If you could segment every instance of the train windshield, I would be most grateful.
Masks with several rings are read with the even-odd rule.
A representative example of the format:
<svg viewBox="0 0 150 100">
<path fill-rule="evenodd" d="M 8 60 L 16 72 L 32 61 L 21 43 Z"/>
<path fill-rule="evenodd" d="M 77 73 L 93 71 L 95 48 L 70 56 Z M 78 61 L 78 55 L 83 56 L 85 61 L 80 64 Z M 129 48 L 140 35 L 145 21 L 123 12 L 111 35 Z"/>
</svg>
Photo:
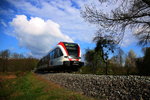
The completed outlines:
<svg viewBox="0 0 150 100">
<path fill-rule="evenodd" d="M 74 43 L 64 43 L 68 52 L 69 56 L 74 57 L 78 57 L 78 45 Z"/>
</svg>

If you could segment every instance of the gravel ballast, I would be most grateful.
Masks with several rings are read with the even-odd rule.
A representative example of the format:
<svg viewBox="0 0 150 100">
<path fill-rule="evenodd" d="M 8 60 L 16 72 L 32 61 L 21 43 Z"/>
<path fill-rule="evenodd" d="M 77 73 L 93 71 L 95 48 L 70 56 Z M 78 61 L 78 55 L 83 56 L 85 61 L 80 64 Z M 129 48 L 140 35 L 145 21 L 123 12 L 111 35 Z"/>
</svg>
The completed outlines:
<svg viewBox="0 0 150 100">
<path fill-rule="evenodd" d="M 78 74 L 60 73 L 53 73 L 55 74 L 49 73 L 51 74 L 41 74 L 39 75 L 46 79 L 54 82 L 61 85 L 62 86 L 75 91 L 81 92 L 86 95 L 89 96 L 95 97 L 101 99 L 99 98 L 104 98 L 110 100 L 150 100 L 150 77 L 132 76 L 118 76 L 104 75 L 100 75 L 82 74 Z"/>
</svg>

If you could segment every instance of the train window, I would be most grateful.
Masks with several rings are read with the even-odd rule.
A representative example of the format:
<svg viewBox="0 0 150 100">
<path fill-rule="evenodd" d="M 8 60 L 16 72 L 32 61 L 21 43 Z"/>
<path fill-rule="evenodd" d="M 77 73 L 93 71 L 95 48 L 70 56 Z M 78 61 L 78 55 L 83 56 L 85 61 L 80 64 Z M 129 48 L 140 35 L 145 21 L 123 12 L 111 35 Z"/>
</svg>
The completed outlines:
<svg viewBox="0 0 150 100">
<path fill-rule="evenodd" d="M 78 50 L 74 50 L 68 49 L 68 51 L 69 55 L 74 57 L 78 57 Z"/>
<path fill-rule="evenodd" d="M 54 51 L 51 51 L 50 54 L 50 59 L 53 59 L 54 57 Z"/>
<path fill-rule="evenodd" d="M 46 59 L 47 62 L 49 60 L 49 56 L 47 54 Z"/>
<path fill-rule="evenodd" d="M 50 52 L 50 59 L 52 59 L 52 52 Z"/>
<path fill-rule="evenodd" d="M 78 45 L 73 43 L 65 43 L 65 45 L 69 55 L 73 57 L 78 57 Z"/>
<path fill-rule="evenodd" d="M 55 49 L 51 52 L 50 52 L 49 56 L 50 54 L 50 59 L 58 58 L 59 57 L 63 56 L 63 54 L 60 48 L 57 48 Z"/>
<path fill-rule="evenodd" d="M 61 48 L 56 48 L 54 51 L 54 58 L 59 58 L 57 57 L 63 56 L 63 54 L 61 50 L 59 49 Z"/>
<path fill-rule="evenodd" d="M 51 60 L 51 53 L 49 53 L 50 58 Z"/>
<path fill-rule="evenodd" d="M 54 57 L 54 51 L 52 51 L 52 60 Z"/>
<path fill-rule="evenodd" d="M 63 54 L 60 48 L 58 48 L 57 51 L 58 57 L 64 56 L 63 55 Z"/>
<path fill-rule="evenodd" d="M 59 55 L 62 56 L 63 56 L 63 54 L 60 48 L 59 51 Z"/>
<path fill-rule="evenodd" d="M 50 51 L 49 57 L 50 55 L 50 59 L 52 59 L 52 55 L 51 57 L 52 53 Z"/>
<path fill-rule="evenodd" d="M 54 51 L 54 58 L 55 58 L 59 57 L 57 55 L 57 47 Z"/>
</svg>

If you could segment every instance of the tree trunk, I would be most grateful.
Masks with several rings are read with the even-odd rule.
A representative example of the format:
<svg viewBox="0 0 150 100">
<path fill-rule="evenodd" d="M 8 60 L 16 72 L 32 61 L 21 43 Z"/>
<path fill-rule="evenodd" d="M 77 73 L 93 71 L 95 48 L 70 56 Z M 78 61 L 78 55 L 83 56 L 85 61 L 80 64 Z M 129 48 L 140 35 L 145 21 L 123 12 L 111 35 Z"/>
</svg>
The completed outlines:
<svg viewBox="0 0 150 100">
<path fill-rule="evenodd" d="M 127 75 L 129 75 L 129 65 L 127 65 Z"/>
<path fill-rule="evenodd" d="M 5 72 L 6 62 L 5 58 L 4 60 L 3 58 L 3 72 Z"/>
<path fill-rule="evenodd" d="M 108 75 L 108 65 L 106 61 L 105 63 L 106 67 L 105 65 L 106 71 L 105 69 L 105 74 Z"/>
</svg>

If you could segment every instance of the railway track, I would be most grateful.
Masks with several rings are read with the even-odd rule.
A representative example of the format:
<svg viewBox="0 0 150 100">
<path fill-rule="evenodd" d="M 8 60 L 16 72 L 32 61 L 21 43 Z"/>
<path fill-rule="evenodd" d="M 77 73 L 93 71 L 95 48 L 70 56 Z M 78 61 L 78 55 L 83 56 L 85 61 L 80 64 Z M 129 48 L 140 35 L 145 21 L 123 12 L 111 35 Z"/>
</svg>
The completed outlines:
<svg viewBox="0 0 150 100">
<path fill-rule="evenodd" d="M 102 98 L 110 100 L 150 100 L 150 77 L 132 76 L 121 76 L 103 75 L 98 75 L 84 74 L 80 74 L 62 73 L 49 73 L 45 74 L 37 74 L 47 80 L 49 80 L 69 89 L 83 93 L 85 95 L 95 97 L 100 99 Z"/>
</svg>

